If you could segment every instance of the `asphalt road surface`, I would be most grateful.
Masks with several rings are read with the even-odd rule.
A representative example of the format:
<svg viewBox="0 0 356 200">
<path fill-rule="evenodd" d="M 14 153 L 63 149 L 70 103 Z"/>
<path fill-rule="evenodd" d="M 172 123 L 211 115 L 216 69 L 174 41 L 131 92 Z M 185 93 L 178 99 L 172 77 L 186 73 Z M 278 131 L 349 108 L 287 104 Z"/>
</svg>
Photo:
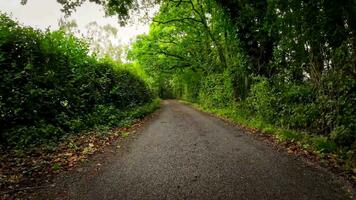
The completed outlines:
<svg viewBox="0 0 356 200">
<path fill-rule="evenodd" d="M 163 101 L 160 113 L 146 124 L 125 147 L 106 159 L 111 159 L 108 163 L 102 165 L 99 170 L 85 169 L 76 175 L 69 174 L 57 181 L 56 186 L 52 191 L 42 194 L 42 199 L 81 199 L 90 200 L 113 199 L 233 199 L 245 200 L 281 199 L 288 200 L 301 199 L 311 200 L 315 199 L 326 200 L 345 200 L 349 198 L 339 182 L 329 173 L 324 170 L 313 167 L 295 156 L 282 152 L 278 152 L 264 142 L 256 140 L 250 135 L 237 128 L 225 123 L 221 120 L 198 111 L 188 106 L 175 101 Z"/>
</svg>

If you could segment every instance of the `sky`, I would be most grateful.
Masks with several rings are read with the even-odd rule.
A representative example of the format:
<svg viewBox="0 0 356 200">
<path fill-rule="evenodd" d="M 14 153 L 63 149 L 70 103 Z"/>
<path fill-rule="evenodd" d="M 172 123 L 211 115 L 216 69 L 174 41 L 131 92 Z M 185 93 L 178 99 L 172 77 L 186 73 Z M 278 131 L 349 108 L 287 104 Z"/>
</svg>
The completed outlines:
<svg viewBox="0 0 356 200">
<path fill-rule="evenodd" d="M 28 0 L 28 2 L 25 6 L 20 4 L 21 0 L 0 0 L 0 11 L 10 14 L 14 20 L 15 19 L 24 25 L 44 30 L 49 27 L 52 31 L 58 29 L 58 20 L 65 15 L 60 11 L 61 5 L 55 0 Z M 72 19 L 76 20 L 78 27 L 81 32 L 85 33 L 85 26 L 90 22 L 96 21 L 100 25 L 110 24 L 118 29 L 118 36 L 117 40 L 119 40 L 121 44 L 129 44 L 131 39 L 135 38 L 138 34 L 147 33 L 149 29 L 149 24 L 138 23 L 136 19 L 136 24 L 130 24 L 125 27 L 120 27 L 120 26 L 116 17 L 104 17 L 104 11 L 98 4 L 87 2 L 77 9 L 77 11 L 68 19 Z"/>
</svg>

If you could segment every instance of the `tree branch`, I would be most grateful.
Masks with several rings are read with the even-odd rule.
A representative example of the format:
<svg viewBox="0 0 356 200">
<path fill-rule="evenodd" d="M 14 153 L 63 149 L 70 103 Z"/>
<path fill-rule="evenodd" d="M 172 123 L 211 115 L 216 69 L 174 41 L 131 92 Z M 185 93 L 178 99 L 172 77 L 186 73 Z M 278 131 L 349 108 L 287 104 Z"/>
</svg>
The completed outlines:
<svg viewBox="0 0 356 200">
<path fill-rule="evenodd" d="M 182 22 L 186 20 L 193 21 L 198 23 L 202 23 L 203 25 L 203 21 L 198 20 L 194 18 L 193 18 L 185 17 L 187 18 L 173 19 L 165 21 L 158 21 L 153 19 L 153 23 L 154 22 L 161 24 L 166 24 L 174 22 Z"/>
<path fill-rule="evenodd" d="M 158 53 L 168 56 L 176 58 L 182 60 L 187 60 L 185 58 L 179 55 L 178 55 L 171 53 L 161 50 L 156 53 Z"/>
<path fill-rule="evenodd" d="M 176 42 L 172 41 L 158 40 L 158 42 L 169 44 L 173 44 L 178 45 Z"/>
</svg>

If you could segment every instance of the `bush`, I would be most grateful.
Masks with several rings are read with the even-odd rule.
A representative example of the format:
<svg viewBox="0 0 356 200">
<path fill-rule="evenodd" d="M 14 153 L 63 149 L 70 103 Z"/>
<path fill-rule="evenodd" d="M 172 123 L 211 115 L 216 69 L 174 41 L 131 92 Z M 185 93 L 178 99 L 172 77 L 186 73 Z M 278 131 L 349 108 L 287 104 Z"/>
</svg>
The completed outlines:
<svg viewBox="0 0 356 200">
<path fill-rule="evenodd" d="M 311 140 L 313 146 L 315 150 L 321 153 L 327 153 L 334 152 L 336 149 L 336 144 L 332 141 L 325 137 L 317 136 L 313 138 Z"/>
<path fill-rule="evenodd" d="M 258 77 L 254 79 L 256 83 L 252 85 L 250 94 L 248 98 L 247 99 L 248 104 L 253 111 L 260 117 L 267 122 L 274 122 L 276 118 L 276 114 L 278 113 L 276 110 L 278 106 L 276 94 L 272 91 L 266 78 Z"/>
<path fill-rule="evenodd" d="M 0 110 L 1 142 L 14 145 L 28 145 L 59 138 L 65 134 L 80 131 L 100 125 L 107 125 L 112 126 L 119 125 L 122 113 L 153 101 L 153 96 L 147 86 L 140 78 L 128 71 L 120 69 L 109 62 L 100 62 L 94 57 L 88 55 L 88 48 L 87 44 L 71 35 L 67 35 L 61 31 L 47 31 L 43 32 L 27 27 L 22 27 L 5 15 L 0 15 L 0 65 L 1 69 L 0 78 Z"/>
<path fill-rule="evenodd" d="M 207 76 L 202 79 L 201 86 L 199 93 L 199 102 L 201 102 L 204 106 L 211 107 L 215 107 L 220 108 L 225 107 L 231 105 L 234 101 L 232 82 L 230 75 L 226 72 L 221 74 L 212 74 Z"/>
<path fill-rule="evenodd" d="M 336 142 L 336 144 L 343 146 L 351 146 L 351 145 L 356 143 L 356 137 L 355 132 L 351 130 L 351 129 L 344 126 L 338 126 L 332 131 L 330 135 L 332 140 Z"/>
</svg>

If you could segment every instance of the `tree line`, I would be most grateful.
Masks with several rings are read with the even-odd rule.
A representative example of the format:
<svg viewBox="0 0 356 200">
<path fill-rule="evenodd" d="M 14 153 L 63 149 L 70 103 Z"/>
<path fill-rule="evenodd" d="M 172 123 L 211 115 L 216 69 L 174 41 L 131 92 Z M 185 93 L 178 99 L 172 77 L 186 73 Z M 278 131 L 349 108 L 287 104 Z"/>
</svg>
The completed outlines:
<svg viewBox="0 0 356 200">
<path fill-rule="evenodd" d="M 137 62 L 154 78 L 156 91 L 161 97 L 178 98 L 197 103 L 207 108 L 229 108 L 230 115 L 238 116 L 251 123 L 251 121 L 320 136 L 326 138 L 324 151 L 340 151 L 355 159 L 356 131 L 355 103 L 356 46 L 356 6 L 354 1 L 350 0 L 333 1 L 311 0 L 246 0 L 242 1 L 224 0 L 170 0 L 161 2 L 159 12 L 153 19 L 149 34 L 139 36 L 129 52 L 129 56 L 133 61 Z"/>
</svg>

